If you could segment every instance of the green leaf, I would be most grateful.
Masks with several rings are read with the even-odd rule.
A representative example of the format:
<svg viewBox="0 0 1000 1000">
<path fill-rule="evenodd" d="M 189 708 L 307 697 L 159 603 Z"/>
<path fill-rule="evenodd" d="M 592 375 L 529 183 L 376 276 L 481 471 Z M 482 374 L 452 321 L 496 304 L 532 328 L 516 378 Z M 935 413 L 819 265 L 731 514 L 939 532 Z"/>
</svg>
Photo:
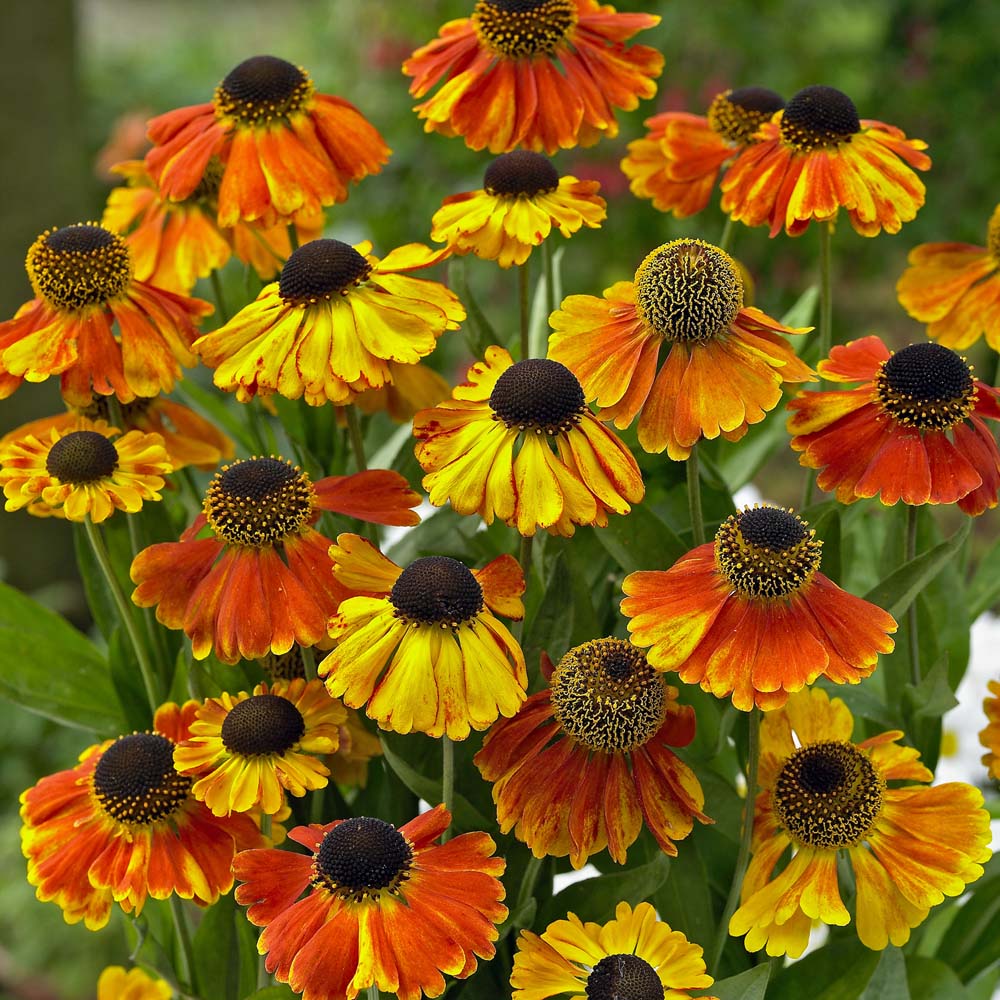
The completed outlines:
<svg viewBox="0 0 1000 1000">
<path fill-rule="evenodd" d="M 780 320 L 781 324 L 787 327 L 799 328 L 812 326 L 818 305 L 820 290 L 818 285 L 812 285 L 805 290 Z"/>
<path fill-rule="evenodd" d="M 907 684 L 903 695 L 912 707 L 912 716 L 919 718 L 940 718 L 946 712 L 957 705 L 958 701 L 949 685 L 947 662 L 946 658 L 937 663 L 921 680 L 919 685 Z"/>
<path fill-rule="evenodd" d="M 1000 865 L 996 856 L 987 869 L 987 876 L 972 885 L 969 897 L 958 907 L 958 912 L 941 941 L 936 955 L 953 968 L 962 981 L 967 982 L 1000 960 L 1000 936 L 996 930 L 1000 920 Z"/>
<path fill-rule="evenodd" d="M 623 571 L 629 573 L 644 569 L 666 569 L 687 552 L 689 548 L 669 526 L 646 505 L 634 506 L 628 517 L 610 517 L 608 526 L 594 530 L 597 538 Z"/>
<path fill-rule="evenodd" d="M 1000 538 L 980 558 L 966 595 L 966 601 L 970 620 L 973 620 L 1000 600 Z"/>
<path fill-rule="evenodd" d="M 294 993 L 287 985 L 275 985 L 253 993 L 245 997 L 245 1000 L 298 1000 L 299 994 Z"/>
<path fill-rule="evenodd" d="M 866 949 L 855 936 L 829 943 L 782 970 L 771 986 L 767 1000 L 801 1000 L 804 996 L 814 1000 L 859 1000 L 878 963 L 878 953 Z"/>
<path fill-rule="evenodd" d="M 967 1000 L 969 994 L 954 971 L 942 961 L 918 955 L 910 955 L 906 961 L 906 972 L 911 1000 Z"/>
<path fill-rule="evenodd" d="M 246 421 L 233 411 L 231 398 L 225 394 L 212 391 L 200 386 L 194 379 L 188 378 L 177 384 L 175 391 L 180 400 L 218 425 L 228 434 L 249 454 L 257 453 L 256 445 L 247 430 Z"/>
<path fill-rule="evenodd" d="M 906 967 L 902 951 L 897 947 L 891 945 L 884 949 L 872 975 L 863 993 L 859 996 L 858 1000 L 911 1000 L 907 982 Z"/>
<path fill-rule="evenodd" d="M 696 993 L 695 996 L 710 996 L 715 997 L 719 1000 L 764 1000 L 770 978 L 771 968 L 770 964 L 763 964 L 722 980 L 716 981 L 712 987 L 706 991 Z"/>
<path fill-rule="evenodd" d="M 232 899 L 231 894 L 223 897 L 205 911 L 193 939 L 193 948 L 196 980 L 200 995 L 218 1000 L 238 1000 L 246 992 L 240 989 L 241 983 L 251 990 L 256 984 L 256 941 L 252 928 Z M 246 934 L 241 932 L 244 926 L 250 930 L 249 941 Z"/>
<path fill-rule="evenodd" d="M 452 257 L 448 263 L 448 284 L 458 296 L 466 310 L 466 319 L 463 328 L 472 353 L 480 360 L 489 346 L 503 344 L 473 295 L 467 279 L 467 257 Z"/>
</svg>

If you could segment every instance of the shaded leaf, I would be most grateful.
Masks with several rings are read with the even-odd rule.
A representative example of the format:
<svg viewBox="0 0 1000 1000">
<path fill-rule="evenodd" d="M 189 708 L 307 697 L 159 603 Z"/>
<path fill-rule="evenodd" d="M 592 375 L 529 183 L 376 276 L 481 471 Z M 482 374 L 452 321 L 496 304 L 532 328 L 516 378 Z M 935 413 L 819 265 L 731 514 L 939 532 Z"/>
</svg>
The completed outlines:
<svg viewBox="0 0 1000 1000">
<path fill-rule="evenodd" d="M 646 505 L 634 506 L 628 517 L 610 517 L 608 526 L 595 531 L 597 538 L 623 571 L 629 573 L 644 569 L 666 569 L 688 551 L 688 547 L 674 531 L 655 513 Z"/>
<path fill-rule="evenodd" d="M 772 967 L 768 964 L 763 964 L 722 980 L 717 980 L 709 990 L 696 992 L 693 996 L 712 996 L 720 1000 L 763 1000 L 766 994 Z"/>
<path fill-rule="evenodd" d="M 905 964 L 902 951 L 897 947 L 890 945 L 883 950 L 874 971 L 859 1000 L 910 1000 Z"/>
</svg>

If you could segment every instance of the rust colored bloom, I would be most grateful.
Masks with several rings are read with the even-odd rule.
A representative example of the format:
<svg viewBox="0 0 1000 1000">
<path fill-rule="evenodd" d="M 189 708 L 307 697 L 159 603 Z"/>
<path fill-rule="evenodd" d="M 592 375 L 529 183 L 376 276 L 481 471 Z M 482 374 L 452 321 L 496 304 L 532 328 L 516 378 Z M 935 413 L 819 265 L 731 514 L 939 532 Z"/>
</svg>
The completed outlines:
<svg viewBox="0 0 1000 1000">
<path fill-rule="evenodd" d="M 148 896 L 162 900 L 173 894 L 208 906 L 233 885 L 231 866 L 235 851 L 265 846 L 256 824 L 246 816 L 216 817 L 191 795 L 191 779 L 176 772 L 173 762 L 174 745 L 187 738 L 197 705 L 193 700 L 182 705 L 167 702 L 156 711 L 152 731 L 128 735 L 90 747 L 82 753 L 77 767 L 45 777 L 21 795 L 22 849 L 28 861 L 28 878 L 40 900 L 57 902 L 69 924 L 83 920 L 88 928 L 96 931 L 108 923 L 112 902 L 117 902 L 125 912 L 139 914 Z"/>
<path fill-rule="evenodd" d="M 809 329 L 788 328 L 753 307 L 744 307 L 744 284 L 737 264 L 723 250 L 697 239 L 685 238 L 667 243 L 648 254 L 630 282 L 619 282 L 604 291 L 604 300 L 588 295 L 569 295 L 550 319 L 549 357 L 567 366 L 581 382 L 587 400 L 597 402 L 600 418 L 625 429 L 639 414 L 638 439 L 645 451 L 658 454 L 665 449 L 672 460 L 686 460 L 699 438 L 738 440 L 780 402 L 783 383 L 814 380 L 815 376 L 778 334 L 803 334 Z M 665 343 L 666 356 L 657 374 L 660 351 Z"/>
<path fill-rule="evenodd" d="M 41 234 L 28 251 L 25 265 L 37 298 L 21 306 L 14 318 L 0 324 L 0 398 L 8 398 L 24 381 L 40 382 L 52 375 L 60 374 L 62 396 L 68 404 L 80 407 L 89 405 L 94 395 L 115 395 L 122 403 L 171 391 L 183 365 L 190 366 L 197 360 L 189 348 L 197 335 L 194 325 L 213 310 L 212 304 L 155 287 L 134 278 L 131 254 L 123 238 L 93 223 L 73 225 Z"/>
<path fill-rule="evenodd" d="M 156 618 L 169 628 L 184 630 L 191 640 L 194 657 L 202 659 L 211 651 L 225 663 L 287 652 L 295 642 L 310 647 L 326 637 L 326 622 L 349 592 L 333 577 L 329 541 L 312 526 L 324 510 L 380 524 L 411 525 L 420 521 L 412 509 L 420 500 L 397 472 L 373 470 L 348 476 L 327 477 L 314 483 L 299 468 L 281 458 L 257 457 L 225 465 L 209 485 L 202 512 L 182 535 L 180 541 L 155 544 L 141 551 L 132 563 L 131 578 L 137 585 L 132 600 L 141 607 L 157 606 Z"/>
<path fill-rule="evenodd" d="M 694 819 L 710 822 L 703 812 L 704 795 L 697 777 L 669 748 L 686 746 L 696 734 L 694 710 L 677 704 L 677 690 L 665 684 L 661 675 L 650 667 L 643 652 L 623 639 L 607 638 L 589 641 L 566 652 L 551 674 L 549 688 L 530 696 L 514 718 L 497 720 L 474 760 L 484 779 L 493 783 L 493 797 L 502 834 L 511 831 L 531 848 L 536 857 L 568 855 L 574 868 L 583 867 L 589 856 L 607 848 L 613 859 L 622 865 L 644 822 L 664 852 L 676 857 L 676 842 L 691 833 Z"/>
<path fill-rule="evenodd" d="M 166 200 L 185 201 L 194 195 L 213 157 L 217 157 L 224 168 L 217 195 L 218 225 L 228 228 L 240 222 L 258 222 L 268 227 L 305 213 L 308 217 L 321 214 L 323 206 L 346 200 L 348 183 L 380 171 L 390 152 L 377 131 L 352 104 L 335 96 L 317 93 L 306 70 L 276 57 L 263 54 L 246 60 L 233 69 L 216 89 L 213 101 L 177 109 L 150 120 L 148 132 L 154 147 L 145 157 L 146 166 Z"/>
<path fill-rule="evenodd" d="M 309 855 L 275 850 L 247 850 L 236 858 L 232 869 L 243 884 L 236 889 L 236 900 L 247 907 L 247 918 L 264 929 L 258 943 L 268 971 L 307 1000 L 352 1000 L 371 985 L 402 1000 L 441 996 L 445 989 L 444 975 L 464 979 L 477 970 L 477 957 L 489 960 L 495 954 L 496 927 L 507 915 L 500 877 L 506 864 L 494 855 L 495 843 L 486 833 L 464 833 L 443 844 L 435 843 L 451 822 L 450 813 L 441 805 L 397 828 L 379 818 L 361 817 L 292 829 L 289 838 L 306 847 Z"/>
<path fill-rule="evenodd" d="M 728 517 L 721 526 L 713 542 L 695 548 L 666 571 L 642 571 L 626 576 L 621 611 L 627 618 L 633 644 L 649 648 L 648 661 L 658 670 L 675 670 L 684 683 L 696 683 L 717 697 L 731 696 L 734 706 L 743 711 L 780 708 L 793 693 L 822 675 L 837 683 L 857 683 L 874 671 L 878 654 L 892 652 L 896 621 L 882 609 L 846 592 L 819 572 L 822 543 L 801 519 L 783 508 L 753 506 Z"/>
<path fill-rule="evenodd" d="M 760 127 L 756 143 L 744 149 L 727 171 L 722 181 L 722 210 L 748 226 L 769 225 L 772 238 L 784 228 L 789 236 L 798 236 L 807 229 L 811 221 L 831 222 L 843 207 L 855 231 L 864 236 L 898 232 L 904 222 L 911 221 L 924 202 L 925 186 L 911 169 L 928 170 L 932 162 L 924 152 L 926 142 L 907 138 L 900 129 L 876 120 L 860 119 L 851 98 L 830 86 L 810 86 L 798 92 L 779 113 Z"/>
<path fill-rule="evenodd" d="M 927 324 L 927 335 L 944 346 L 956 350 L 966 349 L 984 336 L 991 350 L 1000 351 L 1000 220 L 1000 204 L 989 220 L 985 247 L 962 243 L 931 243 L 918 245 L 909 254 L 909 268 L 903 273 L 896 286 L 899 302 L 911 317 Z"/>
<path fill-rule="evenodd" d="M 784 100 L 773 91 L 759 86 L 727 90 L 717 95 L 704 116 L 681 112 L 664 112 L 646 120 L 647 136 L 629 143 L 627 156 L 621 161 L 621 169 L 629 179 L 631 192 L 638 197 L 651 199 L 655 208 L 681 218 L 696 214 L 706 206 L 724 165 L 735 157 L 739 151 L 759 141 L 755 136 L 759 128 L 784 106 Z"/>
<path fill-rule="evenodd" d="M 987 726 L 979 733 L 979 742 L 989 751 L 982 757 L 982 763 L 986 766 L 988 774 L 992 779 L 1000 781 L 1000 682 L 990 681 L 987 686 L 991 694 L 984 699 L 983 706 L 988 722 Z"/>
<path fill-rule="evenodd" d="M 985 419 L 1000 420 L 998 392 L 976 378 L 966 360 L 942 345 L 924 341 L 891 353 L 877 336 L 869 336 L 835 348 L 818 369 L 826 380 L 839 383 L 863 383 L 856 388 L 823 392 L 803 392 L 790 402 L 788 428 L 801 465 L 818 469 L 817 486 L 834 494 L 843 503 L 878 495 L 883 504 L 956 504 L 967 514 L 976 515 L 996 506 L 1000 487 L 1000 452 Z"/>
<path fill-rule="evenodd" d="M 657 15 L 618 12 L 593 0 L 478 0 L 471 17 L 446 22 L 435 39 L 415 52 L 403 65 L 403 72 L 414 78 L 409 92 L 419 100 L 441 83 L 436 94 L 414 107 L 428 132 L 462 136 L 469 147 L 499 153 L 521 147 L 555 153 L 559 148 L 594 145 L 602 137 L 614 138 L 619 131 L 614 109 L 630 110 L 656 93 L 655 78 L 662 72 L 663 56 L 648 46 L 624 44 L 637 32 L 660 23 Z"/>
<path fill-rule="evenodd" d="M 981 792 L 962 782 L 926 787 L 934 775 L 920 763 L 918 750 L 897 744 L 904 734 L 896 729 L 853 743 L 853 716 L 840 699 L 832 699 L 820 688 L 793 694 L 785 707 L 764 717 L 761 738 L 761 757 L 752 846 L 753 856 L 742 886 L 741 904 L 729 924 L 730 935 L 744 936 L 747 950 L 799 957 L 807 946 L 814 921 L 843 927 L 852 920 L 839 892 L 838 860 L 845 851 L 853 870 L 857 894 L 854 909 L 858 936 L 864 946 L 880 951 L 890 943 L 900 948 L 944 896 L 958 896 L 984 872 L 982 866 L 990 857 L 990 827 Z M 775 867 L 790 852 L 790 859 L 778 874 Z M 900 788 L 887 782 L 910 781 Z"/>
</svg>

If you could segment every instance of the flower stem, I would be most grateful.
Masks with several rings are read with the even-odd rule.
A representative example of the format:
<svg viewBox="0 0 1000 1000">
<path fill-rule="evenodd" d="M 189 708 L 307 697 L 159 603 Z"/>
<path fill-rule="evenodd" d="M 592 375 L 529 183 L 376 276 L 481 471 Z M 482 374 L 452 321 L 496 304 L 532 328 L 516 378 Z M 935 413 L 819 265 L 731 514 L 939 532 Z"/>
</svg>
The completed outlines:
<svg viewBox="0 0 1000 1000">
<path fill-rule="evenodd" d="M 541 870 L 543 859 L 532 854 L 524 869 L 516 903 L 513 912 L 519 912 L 532 896 Z"/>
<path fill-rule="evenodd" d="M 305 672 L 305 676 L 307 681 L 314 679 L 318 677 L 314 650 L 312 647 L 308 647 L 300 646 L 300 651 L 303 662 Z"/>
<path fill-rule="evenodd" d="M 555 281 L 555 271 L 553 259 L 553 253 L 551 241 L 544 241 L 542 248 L 542 255 L 546 300 L 546 313 L 549 317 L 557 308 Z"/>
<path fill-rule="evenodd" d="M 697 443 L 691 449 L 690 453 L 685 463 L 686 469 L 688 500 L 693 542 L 696 547 L 706 542 L 706 536 L 702 510 Z"/>
<path fill-rule="evenodd" d="M 449 813 L 453 813 L 454 805 L 454 783 L 455 775 L 454 742 L 445 734 L 442 738 L 442 800 Z M 447 840 L 450 832 L 446 830 L 442 836 L 442 841 Z"/>
<path fill-rule="evenodd" d="M 746 799 L 741 836 L 733 879 L 713 948 L 711 961 L 707 967 L 716 972 L 729 934 L 729 923 L 737 908 L 743 881 L 749 861 L 753 830 L 759 755 L 761 711 L 756 707 L 749 713 L 747 776 Z"/>
<path fill-rule="evenodd" d="M 921 672 L 917 606 L 917 601 L 915 597 L 907 610 L 907 622 L 908 644 L 910 656 L 911 681 L 915 686 L 921 683 Z M 907 564 L 916 558 L 917 540 L 917 532 L 919 511 L 916 506 L 907 505 L 907 518 L 905 552 L 904 559 Z"/>
<path fill-rule="evenodd" d="M 734 226 L 733 220 L 731 216 L 727 216 L 717 247 L 727 252 L 732 241 L 732 237 Z"/>
<path fill-rule="evenodd" d="M 296 225 L 290 222 L 287 226 L 289 241 L 292 251 L 293 252 L 298 249 L 300 245 L 299 236 Z"/>
<path fill-rule="evenodd" d="M 823 360 L 829 357 L 832 345 L 832 223 L 819 223 L 820 245 L 820 305 L 819 328 L 819 359 Z"/>
<path fill-rule="evenodd" d="M 530 357 L 530 339 L 529 284 L 528 261 L 518 266 L 519 286 L 520 341 L 520 360 L 524 360 Z"/>
<path fill-rule="evenodd" d="M 379 990 L 376 984 L 373 984 L 368 987 L 367 991 L 369 1000 L 379 1000 L 380 996 Z"/>
<path fill-rule="evenodd" d="M 364 442 L 356 407 L 349 405 L 344 408 L 350 440 L 358 472 L 366 471 L 368 467 L 364 447 Z"/>
<path fill-rule="evenodd" d="M 227 324 L 230 320 L 230 316 L 226 306 L 221 281 L 219 277 L 219 273 L 217 269 L 213 269 L 210 275 L 210 279 L 219 315 L 223 325 Z"/>
<path fill-rule="evenodd" d="M 192 942 L 187 921 L 180 898 L 175 894 L 171 894 L 169 901 L 171 913 L 181 953 L 181 970 L 178 970 L 178 978 L 182 986 L 188 989 L 193 987 L 193 978 L 194 966 Z"/>
</svg>

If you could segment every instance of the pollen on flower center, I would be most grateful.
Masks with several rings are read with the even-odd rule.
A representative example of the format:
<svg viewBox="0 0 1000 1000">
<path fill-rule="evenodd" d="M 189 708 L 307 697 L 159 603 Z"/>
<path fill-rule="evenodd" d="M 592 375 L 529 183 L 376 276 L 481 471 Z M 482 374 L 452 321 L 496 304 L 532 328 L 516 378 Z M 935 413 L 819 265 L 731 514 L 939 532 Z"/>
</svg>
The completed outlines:
<svg viewBox="0 0 1000 1000">
<path fill-rule="evenodd" d="M 539 54 L 551 56 L 576 23 L 576 8 L 573 0 L 478 0 L 471 19 L 481 43 L 498 55 L 514 58 L 528 57 Z"/>
<path fill-rule="evenodd" d="M 356 817 L 344 821 L 326 833 L 315 856 L 313 884 L 326 889 L 347 900 L 361 902 L 366 896 L 376 898 L 381 892 L 396 893 L 409 875 L 413 854 L 412 847 L 394 826 L 380 819 L 367 817 Z"/>
<path fill-rule="evenodd" d="M 590 641 L 570 650 L 563 656 L 552 675 L 551 696 L 556 717 L 567 734 L 589 750 L 608 753 L 627 752 L 645 744 L 657 731 L 664 721 L 666 700 L 664 680 L 648 664 L 644 652 L 623 639 L 605 638 Z"/>
<path fill-rule="evenodd" d="M 234 118 L 244 125 L 264 125 L 278 118 L 285 118 L 302 108 L 313 92 L 313 86 L 305 70 L 277 57 L 262 55 L 249 58 L 233 69 L 215 90 L 214 101 L 217 115 Z"/>
<path fill-rule="evenodd" d="M 277 542 L 300 528 L 312 513 L 314 494 L 310 478 L 286 460 L 270 457 L 255 458 L 229 463 L 213 478 L 206 494 L 204 509 L 208 523 L 217 534 L 230 543 L 259 547 Z"/>
<path fill-rule="evenodd" d="M 807 745 L 795 751 L 783 765 L 772 791 L 774 809 L 779 820 L 791 836 L 809 846 L 839 849 L 850 847 L 860 842 L 870 831 L 881 813 L 885 783 L 868 756 L 862 750 L 848 742 L 829 741 Z"/>
<path fill-rule="evenodd" d="M 634 954 L 614 954 L 603 957 L 593 969 L 587 979 L 585 993 L 587 1000 L 664 1000 L 664 987 L 654 968 L 645 960 Z"/>
<path fill-rule="evenodd" d="M 833 87 L 814 85 L 803 89 L 793 96 L 785 108 L 780 127 L 781 137 L 784 142 L 801 152 L 810 152 L 816 149 L 833 147 L 848 140 L 862 128 L 854 102 L 846 95 Z"/>
<path fill-rule="evenodd" d="M 47 231 L 37 238 L 27 252 L 26 267 L 32 286 L 38 296 L 55 308 L 73 311 L 106 302 L 124 293 L 132 280 L 132 264 L 129 249 L 123 238 L 93 223 L 85 223 Z"/>
<path fill-rule="evenodd" d="M 96 431 L 82 430 L 68 433 L 52 445 L 46 459 L 46 470 L 54 477 L 65 483 L 82 484 L 96 481 L 111 476 L 118 465 L 119 457 L 114 444 L 104 435 Z"/>
<path fill-rule="evenodd" d="M 115 741 L 102 755 L 93 773 L 93 791 L 100 805 L 108 815 L 119 822 L 129 824 L 150 824 L 167 818 L 186 800 L 192 783 L 190 778 L 176 772 L 173 761 L 174 742 L 159 734 L 146 732 L 124 736 Z"/>
<path fill-rule="evenodd" d="M 284 753 L 297 743 L 305 733 L 305 722 L 299 709 L 288 699 L 272 694 L 258 694 L 238 703 L 228 713 L 221 727 L 221 740 L 228 751 L 243 756 L 255 756 Z"/>
<path fill-rule="evenodd" d="M 768 121 L 774 113 L 784 107 L 784 100 L 775 91 L 762 87 L 747 87 L 722 92 L 714 99 L 708 110 L 707 117 L 711 129 L 736 145 L 743 146 L 752 144 L 752 137 L 764 122 Z"/>
<path fill-rule="evenodd" d="M 558 362 L 548 359 L 528 359 L 514 364 L 503 372 L 497 380 L 489 399 L 489 405 L 496 417 L 508 427 L 553 435 L 571 430 L 579 421 L 585 411 L 585 397 L 580 383 L 570 370 Z"/>
<path fill-rule="evenodd" d="M 279 281 L 279 292 L 286 302 L 305 306 L 323 300 L 329 300 L 366 280 L 371 272 L 371 266 L 365 257 L 348 244 L 334 239 L 318 239 L 303 245 L 293 252 L 283 266 Z"/>
<path fill-rule="evenodd" d="M 559 184 L 559 174 L 550 160 L 542 154 L 526 150 L 516 150 L 499 156 L 491 162 L 484 175 L 484 188 L 489 194 L 511 196 L 531 196 L 556 190 Z"/>
<path fill-rule="evenodd" d="M 776 507 L 755 507 L 727 517 L 715 536 L 715 554 L 718 567 L 734 588 L 744 596 L 755 598 L 779 598 L 797 591 L 809 581 L 820 565 L 822 543 L 815 538 L 815 532 L 807 529 L 807 524 L 790 511 Z"/>
<path fill-rule="evenodd" d="M 457 560 L 442 556 L 431 556 L 415 560 L 399 575 L 388 597 L 398 617 L 417 623 L 438 625 L 444 628 L 455 628 L 474 617 L 483 609 L 484 603 L 481 585 L 469 569 Z"/>
<path fill-rule="evenodd" d="M 662 245 L 646 256 L 635 274 L 636 303 L 639 314 L 655 332 L 671 342 L 704 342 L 725 331 L 735 319 L 743 305 L 743 282 L 732 258 L 722 250 L 701 240 L 684 238 Z"/>
<path fill-rule="evenodd" d="M 974 408 L 978 394 L 971 367 L 964 358 L 938 343 L 926 342 L 908 346 L 896 352 L 883 363 L 875 380 L 877 399 L 883 411 L 899 423 L 923 430 L 945 431 L 968 417 Z"/>
</svg>

